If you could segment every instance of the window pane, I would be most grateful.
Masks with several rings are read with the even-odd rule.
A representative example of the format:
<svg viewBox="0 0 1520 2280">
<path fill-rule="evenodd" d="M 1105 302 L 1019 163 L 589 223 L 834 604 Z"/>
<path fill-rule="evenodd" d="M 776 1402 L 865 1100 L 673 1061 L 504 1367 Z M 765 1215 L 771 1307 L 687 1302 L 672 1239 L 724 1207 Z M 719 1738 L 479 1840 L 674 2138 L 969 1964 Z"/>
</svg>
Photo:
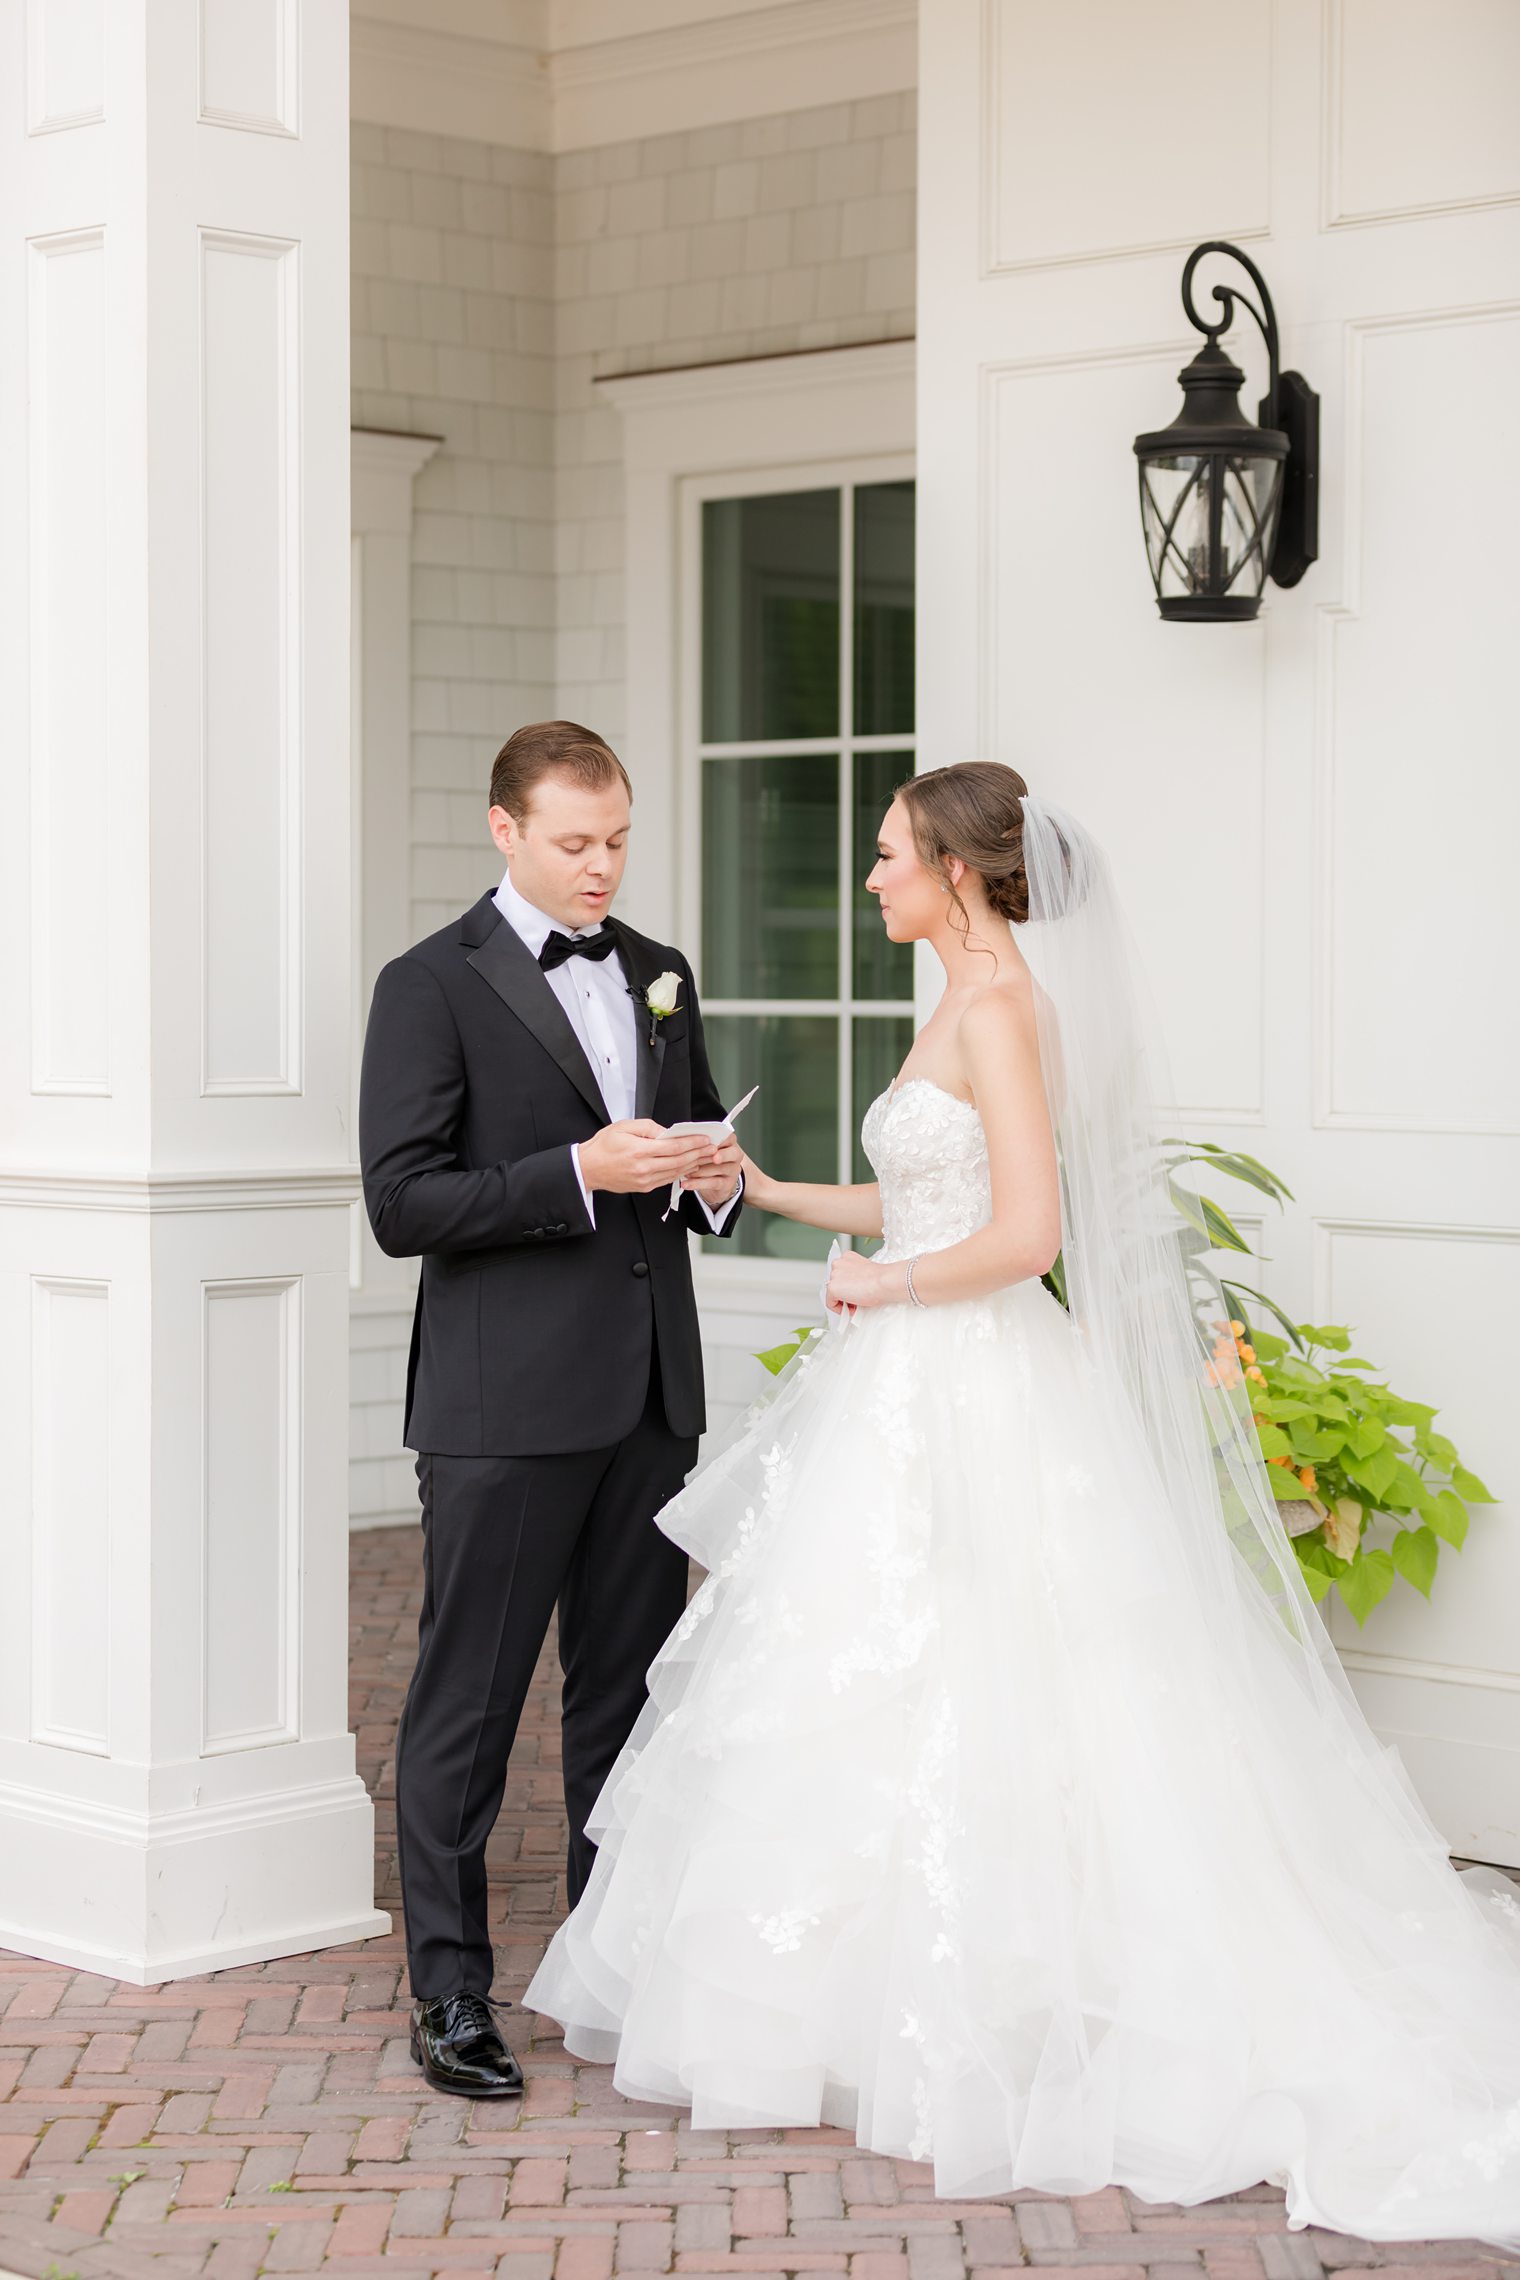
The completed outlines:
<svg viewBox="0 0 1520 2280">
<path fill-rule="evenodd" d="M 892 942 L 884 930 L 877 897 L 866 890 L 864 882 L 876 860 L 877 833 L 897 787 L 914 774 L 913 756 L 907 753 L 855 753 L 854 764 L 853 873 L 852 879 L 853 941 L 853 996 L 869 1000 L 913 997 L 912 945 Z"/>
<path fill-rule="evenodd" d="M 914 571 L 915 499 L 912 481 L 862 486 L 855 491 L 854 728 L 856 734 L 912 733 L 914 726 Z"/>
<path fill-rule="evenodd" d="M 708 743 L 834 736 L 839 733 L 839 653 L 840 495 L 836 489 L 707 501 L 703 511 L 703 740 Z"/>
<path fill-rule="evenodd" d="M 852 1026 L 852 1099 L 854 1118 L 853 1180 L 868 1182 L 877 1176 L 861 1144 L 860 1127 L 868 1106 L 889 1086 L 907 1056 L 914 1033 L 912 1016 L 888 1016 L 876 1017 L 857 1015 Z"/>
<path fill-rule="evenodd" d="M 736 1100 L 756 1082 L 760 1089 L 735 1128 L 746 1151 L 771 1175 L 784 1179 L 831 1182 L 837 1178 L 837 1022 L 833 1016 L 709 1015 L 703 1022 L 716 1087 L 725 1104 Z M 831 1236 L 771 1214 L 744 1210 L 734 1238 L 704 1237 L 704 1247 L 714 1254 L 807 1258 L 826 1256 Z"/>
<path fill-rule="evenodd" d="M 708 997 L 835 997 L 838 993 L 838 761 L 832 756 L 712 759 L 702 762 L 703 990 Z"/>
</svg>

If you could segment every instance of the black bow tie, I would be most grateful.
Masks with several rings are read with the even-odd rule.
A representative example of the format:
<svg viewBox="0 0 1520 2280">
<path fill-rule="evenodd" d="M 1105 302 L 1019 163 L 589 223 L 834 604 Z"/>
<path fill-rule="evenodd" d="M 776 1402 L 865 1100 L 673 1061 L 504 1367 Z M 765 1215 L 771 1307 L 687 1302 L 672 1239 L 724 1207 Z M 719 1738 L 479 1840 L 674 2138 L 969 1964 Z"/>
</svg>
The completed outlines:
<svg viewBox="0 0 1520 2280">
<path fill-rule="evenodd" d="M 550 930 L 538 954 L 538 962 L 546 973 L 572 957 L 582 956 L 597 960 L 605 959 L 616 947 L 616 935 L 609 925 L 603 923 L 596 931 L 581 937 L 573 937 L 558 930 Z"/>
</svg>

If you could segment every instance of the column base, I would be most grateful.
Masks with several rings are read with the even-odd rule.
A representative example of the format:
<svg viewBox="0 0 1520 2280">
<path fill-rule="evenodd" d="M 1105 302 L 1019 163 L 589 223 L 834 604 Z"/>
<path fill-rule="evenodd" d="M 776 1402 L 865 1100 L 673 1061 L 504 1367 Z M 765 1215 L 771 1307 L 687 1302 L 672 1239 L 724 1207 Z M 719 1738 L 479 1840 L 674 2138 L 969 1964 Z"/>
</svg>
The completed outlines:
<svg viewBox="0 0 1520 2280">
<path fill-rule="evenodd" d="M 0 1786 L 0 1947 L 143 1986 L 380 1936 L 391 1931 L 391 1917 L 373 1906 L 374 1836 L 372 1800 L 356 1776 L 295 1792 L 249 1797 L 209 1807 L 144 1816 L 61 1795 Z"/>
</svg>

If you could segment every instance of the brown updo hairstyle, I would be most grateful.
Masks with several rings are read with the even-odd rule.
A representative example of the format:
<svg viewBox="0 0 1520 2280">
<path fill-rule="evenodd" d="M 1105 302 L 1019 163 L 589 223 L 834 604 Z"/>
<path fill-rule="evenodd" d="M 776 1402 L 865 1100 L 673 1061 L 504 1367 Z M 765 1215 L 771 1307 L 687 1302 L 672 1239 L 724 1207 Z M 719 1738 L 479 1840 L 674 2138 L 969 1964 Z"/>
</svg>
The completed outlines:
<svg viewBox="0 0 1520 2280">
<path fill-rule="evenodd" d="M 957 857 L 980 878 L 991 911 L 1017 925 L 1029 917 L 1029 884 L 1024 861 L 1022 799 L 1028 788 L 1022 776 L 1008 764 L 977 760 L 939 767 L 910 778 L 897 788 L 896 796 L 906 811 L 918 858 L 949 892 L 963 935 L 970 935 L 970 915 L 948 871 L 949 860 Z"/>
</svg>

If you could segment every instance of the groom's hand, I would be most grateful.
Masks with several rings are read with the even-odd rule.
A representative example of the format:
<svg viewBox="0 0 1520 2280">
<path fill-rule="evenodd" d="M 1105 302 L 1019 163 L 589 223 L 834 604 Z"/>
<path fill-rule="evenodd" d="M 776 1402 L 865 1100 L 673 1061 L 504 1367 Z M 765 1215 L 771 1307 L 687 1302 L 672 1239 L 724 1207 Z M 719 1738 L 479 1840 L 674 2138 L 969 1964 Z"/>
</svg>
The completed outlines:
<svg viewBox="0 0 1520 2280">
<path fill-rule="evenodd" d="M 588 1189 L 624 1193 L 651 1193 L 691 1176 L 712 1152 L 711 1143 L 702 1135 L 671 1136 L 664 1127 L 648 1119 L 627 1119 L 609 1124 L 579 1146 L 579 1161 Z"/>
<path fill-rule="evenodd" d="M 697 1165 L 685 1176 L 684 1185 L 715 1210 L 732 1196 L 742 1167 L 742 1153 L 737 1139 L 731 1135 L 710 1146 Z"/>
</svg>

